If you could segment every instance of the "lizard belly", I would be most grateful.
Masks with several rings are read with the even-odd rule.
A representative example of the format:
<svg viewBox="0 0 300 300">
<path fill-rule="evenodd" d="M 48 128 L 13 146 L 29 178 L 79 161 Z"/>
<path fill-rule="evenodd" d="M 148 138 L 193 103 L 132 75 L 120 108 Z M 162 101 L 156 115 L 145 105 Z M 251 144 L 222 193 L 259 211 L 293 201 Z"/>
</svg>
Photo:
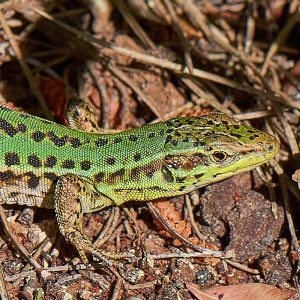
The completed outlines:
<svg viewBox="0 0 300 300">
<path fill-rule="evenodd" d="M 25 172 L 8 168 L 2 169 L 0 171 L 0 204 L 14 204 L 47 208 L 50 209 L 54 207 L 53 197 L 54 189 L 54 184 L 56 180 L 56 175 L 53 173 L 43 173 L 31 171 Z"/>
</svg>

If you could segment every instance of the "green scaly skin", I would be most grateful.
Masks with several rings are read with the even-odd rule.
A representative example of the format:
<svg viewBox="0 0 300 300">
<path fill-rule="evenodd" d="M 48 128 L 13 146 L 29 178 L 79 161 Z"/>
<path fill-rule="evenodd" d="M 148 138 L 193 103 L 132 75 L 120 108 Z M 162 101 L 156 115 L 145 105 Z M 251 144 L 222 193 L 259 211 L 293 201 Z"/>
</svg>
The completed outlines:
<svg viewBox="0 0 300 300">
<path fill-rule="evenodd" d="M 96 211 L 110 205 L 120 205 L 131 200 L 144 201 L 184 194 L 209 184 L 254 168 L 273 158 L 279 149 L 279 143 L 273 136 L 243 124 L 239 121 L 222 113 L 214 113 L 207 116 L 178 118 L 167 121 L 113 134 L 100 134 L 93 114 L 83 102 L 72 101 L 68 116 L 70 128 L 27 114 L 16 112 L 4 107 L 0 107 L 0 179 L 1 183 L 0 196 L 0 203 L 25 205 L 49 208 L 54 208 L 61 233 L 76 247 L 83 261 L 88 261 L 84 253 L 92 253 L 109 263 L 109 259 L 117 259 L 126 255 L 109 253 L 95 248 L 82 232 L 82 213 Z"/>
</svg>

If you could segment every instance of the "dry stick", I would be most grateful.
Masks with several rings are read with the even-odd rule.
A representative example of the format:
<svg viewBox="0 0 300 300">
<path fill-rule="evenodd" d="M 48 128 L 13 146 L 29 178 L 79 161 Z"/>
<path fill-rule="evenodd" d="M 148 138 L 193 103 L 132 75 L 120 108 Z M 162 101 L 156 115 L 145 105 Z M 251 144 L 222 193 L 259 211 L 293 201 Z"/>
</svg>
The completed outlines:
<svg viewBox="0 0 300 300">
<path fill-rule="evenodd" d="M 65 272 L 70 271 L 89 270 L 93 271 L 95 270 L 99 270 L 98 265 L 95 267 L 91 265 L 79 264 L 78 265 L 66 264 L 67 265 L 63 265 L 52 267 L 44 268 L 42 272 L 48 272 L 46 273 L 55 272 Z M 31 276 L 36 275 L 36 272 L 32 270 L 30 271 L 22 272 L 18 274 L 10 276 L 6 276 L 5 279 L 5 281 L 14 281 L 18 280 L 22 278 Z"/>
<path fill-rule="evenodd" d="M 300 152 L 298 144 L 292 129 L 290 125 L 287 121 L 283 113 L 283 109 L 282 108 L 278 103 L 274 103 L 274 110 L 277 116 L 281 123 L 283 128 L 293 155 L 298 166 L 298 157 Z M 268 83 L 261 74 L 263 79 L 264 80 L 262 80 L 268 92 L 272 92 L 271 88 Z M 277 92 L 279 95 L 283 96 L 285 95 L 281 91 Z"/>
<path fill-rule="evenodd" d="M 274 219 L 278 221 L 279 213 L 278 211 L 279 207 L 275 191 L 275 186 L 269 183 L 272 182 L 272 177 L 270 173 L 268 172 L 267 171 L 265 175 L 262 171 L 262 169 L 259 169 L 260 172 L 258 172 L 262 179 L 263 177 L 268 188 L 271 205 L 271 210 L 273 214 Z"/>
<path fill-rule="evenodd" d="M 283 141 L 288 144 L 290 144 L 291 143 L 289 139 L 290 137 L 290 133 L 291 129 L 289 123 L 285 122 L 287 128 L 283 128 L 283 126 L 280 118 L 278 117 L 276 120 L 275 117 L 272 121 L 274 130 L 275 130 L 278 135 L 281 139 Z M 292 137 L 293 136 L 293 132 L 291 132 Z M 295 158 L 296 161 L 299 158 Z M 282 119 L 284 119 L 283 117 Z"/>
<path fill-rule="evenodd" d="M 17 280 L 31 276 L 36 276 L 36 272 L 32 270 L 31 271 L 21 272 L 18 274 L 10 276 L 5 276 L 4 279 L 6 282 L 15 282 Z M 63 272 L 64 271 L 68 271 L 68 268 L 64 268 Z"/>
<path fill-rule="evenodd" d="M 59 286 L 65 285 L 69 284 L 70 285 L 76 281 L 78 281 L 82 278 L 82 274 L 74 274 L 72 275 L 66 276 L 62 276 L 57 280 L 56 285 Z M 37 295 L 34 296 L 37 297 Z"/>
<path fill-rule="evenodd" d="M 287 139 L 287 137 L 284 131 L 284 130 L 281 125 L 282 125 L 278 119 L 273 118 L 272 123 L 272 127 L 277 134 L 280 139 L 287 144 L 289 143 Z"/>
<path fill-rule="evenodd" d="M 278 105 L 279 104 L 274 103 L 274 106 L 276 114 L 278 118 L 281 122 L 289 142 L 289 145 L 291 149 L 293 156 L 298 156 L 300 151 L 299 152 L 299 147 L 296 139 L 290 125 L 287 121 L 283 114 L 282 108 Z M 277 42 L 278 44 L 282 43 L 285 38 L 288 34 L 292 28 L 293 23 L 294 25 L 295 19 L 291 24 L 288 20 L 288 22 L 278 36 Z M 267 58 L 266 60 L 263 67 L 261 71 L 261 76 L 264 76 L 267 70 L 267 65 L 269 61 Z M 296 14 L 298 19 L 300 15 L 300 7 L 298 4 L 297 10 L 294 15 L 295 16 Z M 267 83 L 265 85 L 267 89 L 271 89 Z M 299 160 L 295 159 L 296 163 Z M 270 58 L 271 60 L 272 52 L 271 54 Z M 272 47 L 273 46 L 271 46 L 270 51 Z"/>
<path fill-rule="evenodd" d="M 131 211 L 126 207 L 122 207 L 125 212 L 130 219 L 131 219 L 135 226 L 134 225 L 135 229 L 135 233 L 137 238 L 137 242 L 139 246 L 141 243 L 141 233 L 140 228 L 135 217 Z"/>
<path fill-rule="evenodd" d="M 8 296 L 5 286 L 4 279 L 4 274 L 3 270 L 2 263 L 0 263 L 0 299 L 3 300 L 7 300 L 9 299 Z"/>
<path fill-rule="evenodd" d="M 94 246 L 99 247 L 105 243 L 110 237 L 112 233 L 118 225 L 119 218 L 120 214 L 120 208 L 118 207 L 112 207 L 111 212 L 111 213 L 108 220 L 106 221 L 105 225 L 102 229 L 100 233 L 94 242 Z"/>
<path fill-rule="evenodd" d="M 298 144 L 291 127 L 289 123 L 287 121 L 284 115 L 281 107 L 276 103 L 274 103 L 274 108 L 277 116 L 281 123 L 283 127 L 291 149 L 293 156 L 299 155 L 299 148 Z M 299 161 L 298 163 L 296 158 L 296 165 L 299 166 Z"/>
<path fill-rule="evenodd" d="M 290 70 L 287 70 L 282 67 L 283 66 L 278 65 L 271 61 L 270 64 L 273 67 L 278 69 L 278 72 L 280 72 L 282 77 L 283 74 L 298 90 L 300 90 L 300 82 L 298 78 L 295 76 L 297 76 L 295 73 L 295 75 L 290 72 Z M 299 52 L 298 56 L 300 54 Z"/>
<path fill-rule="evenodd" d="M 65 55 L 60 57 L 59 57 L 52 60 L 47 61 L 47 63 L 40 64 L 36 67 L 31 70 L 32 74 L 38 73 L 53 66 L 61 63 L 65 61 L 71 57 L 69 55 Z"/>
<path fill-rule="evenodd" d="M 233 116 L 238 119 L 241 120 L 250 120 L 254 119 L 263 118 L 274 115 L 274 112 L 269 110 L 264 110 L 262 111 L 257 111 L 242 113 L 234 114 Z"/>
<path fill-rule="evenodd" d="M 278 175 L 281 189 L 283 197 L 283 203 L 288 224 L 289 231 L 292 239 L 292 243 L 299 257 L 300 255 L 300 248 L 296 234 L 291 213 L 290 203 L 287 185 L 287 181 L 285 180 L 286 176 L 281 168 L 278 164 L 275 169 Z M 291 128 L 289 124 L 283 114 L 282 109 L 276 102 L 274 105 L 275 111 L 278 117 L 282 124 L 288 139 L 290 147 L 294 156 L 299 154 L 299 149 L 298 145 Z M 298 260 L 296 273 L 299 273 L 300 263 Z M 297 289 L 299 294 L 299 289 Z M 297 163 L 297 158 L 296 161 Z"/>
<path fill-rule="evenodd" d="M 105 89 L 103 77 L 98 75 L 96 71 L 94 65 L 89 61 L 87 64 L 87 68 L 89 73 L 95 84 L 101 96 L 101 122 L 103 126 L 100 126 L 101 128 L 108 129 L 109 125 L 109 112 L 110 108 L 109 99 L 106 88 Z"/>
<path fill-rule="evenodd" d="M 150 211 L 160 222 L 163 227 L 182 242 L 188 247 L 200 252 L 204 252 L 211 255 L 213 258 L 216 254 L 218 257 L 221 253 L 222 256 L 226 256 L 223 252 L 219 251 L 215 251 L 208 249 L 199 247 L 199 246 L 193 244 L 188 240 L 181 235 L 163 218 L 157 209 L 151 202 L 147 202 L 147 205 Z"/>
<path fill-rule="evenodd" d="M 22 31 L 20 35 L 19 34 L 18 38 L 21 42 L 21 40 L 26 40 L 35 29 L 36 27 L 36 23 L 31 23 L 25 27 Z"/>
<path fill-rule="evenodd" d="M 283 196 L 283 202 L 288 225 L 290 233 L 292 238 L 292 242 L 295 249 L 298 255 L 299 258 L 300 256 L 300 250 L 295 229 L 292 218 L 291 211 L 289 196 L 287 186 L 287 184 L 284 178 L 283 174 L 279 176 L 279 180 Z M 296 272 L 296 274 L 299 273 L 300 262 L 298 261 Z"/>
<path fill-rule="evenodd" d="M 273 215 L 276 220 L 278 219 L 278 202 L 275 191 L 275 186 L 276 185 L 272 184 L 272 177 L 269 171 L 264 173 L 262 167 L 261 167 L 257 169 L 257 170 L 260 176 L 263 180 L 267 186 L 269 191 L 269 194 L 271 202 L 271 208 Z M 273 129 L 271 125 L 271 120 L 269 117 L 266 121 L 265 119 L 265 127 L 266 125 L 267 132 L 271 134 L 277 138 Z M 268 164 L 268 168 L 269 167 L 272 165 Z"/>
<path fill-rule="evenodd" d="M 225 259 L 223 259 L 222 262 L 224 270 L 225 273 L 228 274 L 229 274 L 229 270 L 227 260 Z"/>
<path fill-rule="evenodd" d="M 268 67 L 270 61 L 275 54 L 286 39 L 288 35 L 298 21 L 300 16 L 300 6 L 298 6 L 296 10 L 292 15 L 287 18 L 287 22 L 281 31 L 280 31 L 275 40 L 271 45 L 266 56 L 264 63 L 261 70 L 261 74 L 264 76 L 266 74 Z"/>
<path fill-rule="evenodd" d="M 293 220 L 291 214 L 291 210 L 289 200 L 289 196 L 288 191 L 284 177 L 282 170 L 279 174 L 279 180 L 282 193 L 283 197 L 283 203 L 288 224 L 289 231 L 292 239 L 292 244 L 298 255 L 300 255 L 300 248 L 295 231 Z M 299 148 L 293 132 L 290 125 L 287 121 L 284 115 L 281 106 L 274 102 L 274 107 L 276 114 L 282 125 L 286 134 L 293 156 L 299 156 Z M 299 271 L 300 263 L 298 260 L 296 273 L 300 272 Z M 295 157 L 296 164 L 299 165 L 298 159 Z M 299 294 L 299 289 L 298 292 Z"/>
<path fill-rule="evenodd" d="M 212 107 L 214 104 L 212 103 L 217 101 L 222 109 L 219 110 L 228 114 L 232 114 L 232 111 L 229 110 L 227 106 L 226 108 L 226 103 L 227 101 L 225 100 L 224 103 L 219 103 L 218 99 L 226 99 L 226 97 L 222 91 L 218 88 L 216 84 L 210 81 L 205 80 L 201 80 L 201 82 L 199 79 L 193 78 L 193 82 L 200 88 L 203 90 L 204 88 L 208 89 L 206 92 L 209 97 L 209 103 Z"/>
<path fill-rule="evenodd" d="M 247 54 L 249 54 L 251 48 L 253 43 L 255 32 L 255 20 L 253 15 L 256 4 L 257 3 L 253 0 L 248 0 L 248 11 L 247 16 L 248 14 L 247 21 L 246 34 L 245 41 L 245 45 L 244 46 L 246 55 Z"/>
<path fill-rule="evenodd" d="M 198 8 L 193 2 L 192 0 L 176 0 L 176 1 L 186 14 L 194 26 L 201 29 L 205 35 L 209 38 L 212 36 L 211 32 L 208 26 L 207 25 L 208 23 L 206 17 L 202 14 L 199 13 Z"/>
<path fill-rule="evenodd" d="M 143 43 L 143 45 L 152 49 L 156 49 L 157 48 L 155 44 L 150 38 L 144 30 L 139 24 L 136 20 L 135 18 L 128 8 L 127 9 L 128 6 L 124 4 L 123 0 L 112 0 L 113 3 L 117 8 L 122 15 L 129 26 L 132 30 L 139 38 Z"/>
<path fill-rule="evenodd" d="M 298 49 L 289 47 L 287 46 L 280 46 L 278 50 L 282 53 L 289 55 L 293 55 L 298 56 L 300 53 L 300 51 Z M 256 45 L 259 49 L 264 50 L 269 49 L 269 43 L 260 41 L 255 41 L 255 47 Z M 261 61 L 260 59 L 256 62 L 261 63 Z M 270 64 L 274 63 L 271 59 Z M 258 59 L 257 57 L 256 59 Z"/>
<path fill-rule="evenodd" d="M 291 127 L 289 123 L 287 121 L 283 113 L 283 109 L 282 108 L 278 103 L 274 103 L 274 110 L 277 116 L 277 117 L 281 123 L 284 130 L 290 146 L 291 150 L 296 162 L 297 166 L 299 165 L 297 157 L 294 156 L 299 156 L 299 148 L 298 143 L 295 137 Z M 279 79 L 276 73 L 274 71 L 273 73 L 273 78 L 274 86 L 278 85 L 277 86 L 277 90 L 279 90 L 280 85 L 279 83 Z M 268 85 L 267 84 L 267 89 L 269 89 Z M 271 71 L 273 71 L 273 68 L 271 68 Z"/>
<path fill-rule="evenodd" d="M 44 113 L 48 119 L 53 120 L 53 118 L 47 106 L 43 96 L 34 78 L 33 77 L 30 69 L 25 61 L 23 54 L 18 44 L 14 38 L 14 36 L 10 28 L 7 24 L 4 14 L 3 15 L 2 11 L 0 7 L 0 21 L 2 25 L 3 29 L 7 36 L 11 46 L 20 65 L 25 75 L 26 76 L 31 88 L 37 99 Z"/>
<path fill-rule="evenodd" d="M 20 254 L 25 258 L 25 260 L 29 262 L 34 268 L 38 270 L 42 269 L 42 266 L 40 265 L 33 259 L 32 258 L 26 249 L 22 244 L 20 244 L 18 240 L 14 234 L 11 230 L 7 221 L 7 219 L 2 206 L 0 204 L 0 216 L 2 220 L 2 222 L 7 233 L 10 238 Z"/>
<path fill-rule="evenodd" d="M 134 236 L 135 233 L 134 232 L 133 228 L 132 228 L 128 218 L 127 218 L 123 220 L 123 224 L 122 222 L 124 228 L 127 233 L 126 236 L 132 236 L 130 237 Z M 118 237 L 119 238 L 120 238 L 119 234 Z"/>
<path fill-rule="evenodd" d="M 234 103 L 232 102 L 232 98 L 230 95 L 229 98 L 225 98 L 225 100 L 223 104 L 223 105 L 226 109 L 230 109 L 231 110 L 231 114 L 233 113 L 238 114 L 236 113 L 241 113 L 241 109 Z"/>
<path fill-rule="evenodd" d="M 79 264 L 77 265 L 65 264 L 67 265 L 63 265 L 52 267 L 44 268 L 42 272 L 63 272 L 72 271 L 85 270 L 89 270 L 93 271 L 98 269 L 90 265 Z M 6 276 L 4 279 L 8 282 L 19 280 L 19 279 L 31 276 L 36 275 L 36 271 L 30 270 L 32 271 L 28 271 L 24 272 L 22 271 L 18 274 L 10 276 Z"/>
<path fill-rule="evenodd" d="M 166 120 L 176 117 L 182 113 L 183 112 L 185 112 L 190 109 L 194 108 L 194 104 L 190 102 L 186 102 L 181 106 L 177 107 L 170 111 L 166 113 L 162 116 L 162 120 Z M 120 67 L 117 67 L 121 70 L 127 71 L 127 73 L 133 72 L 134 69 L 129 67 L 118 66 Z M 195 100 L 193 98 L 193 100 L 197 105 L 201 105 L 207 102 L 203 99 L 199 100 L 201 99 Z M 156 123 L 160 121 L 161 121 L 161 119 L 156 118 L 149 123 Z M 190 79 L 186 79 L 189 81 L 190 81 Z"/>
<path fill-rule="evenodd" d="M 112 296 L 109 298 L 112 300 L 116 300 L 121 299 L 121 295 L 120 294 L 122 285 L 124 284 L 124 280 L 117 271 L 116 271 L 111 268 L 109 268 L 112 273 L 116 276 L 117 280 L 116 284 L 115 284 Z"/>
<path fill-rule="evenodd" d="M 23 43 L 27 43 L 31 45 L 35 45 L 43 47 L 44 47 L 48 50 L 40 51 L 39 52 L 44 53 L 46 53 L 42 55 L 46 57 L 49 52 L 49 55 L 62 54 L 69 54 L 66 49 L 62 48 L 58 48 L 54 46 L 55 45 L 49 43 L 36 40 L 32 38 L 16 36 L 14 38 L 15 40 Z M 36 29 L 36 26 L 35 27 Z M 32 54 L 31 55 L 32 57 Z"/>
<path fill-rule="evenodd" d="M 141 61 L 174 71 L 175 73 L 184 74 L 188 75 L 189 73 L 186 68 L 182 70 L 182 66 L 178 64 L 165 60 L 124 48 L 112 45 L 106 42 L 100 41 L 89 35 L 81 32 L 74 28 L 68 25 L 53 19 L 48 15 L 40 11 L 44 17 L 48 16 L 50 20 L 51 20 L 61 26 L 65 26 L 67 30 L 70 30 L 74 33 L 78 35 L 82 38 L 87 38 L 88 42 L 92 42 L 99 46 L 101 45 L 116 52 L 117 53 L 125 55 Z M 197 69 L 194 69 L 193 76 L 213 81 L 234 88 L 238 90 L 247 92 L 259 96 L 264 97 L 268 96 L 274 100 L 294 108 L 300 109 L 300 104 L 292 102 L 291 100 L 281 94 L 282 98 L 276 96 L 272 93 L 267 93 L 263 91 L 251 88 L 251 86 L 245 87 L 236 82 L 214 74 Z M 240 55 L 233 47 L 229 48 L 237 55 Z M 245 64 L 249 64 L 247 58 L 244 58 Z M 260 76 L 255 67 L 254 72 Z"/>
<path fill-rule="evenodd" d="M 55 18 L 60 18 L 73 17 L 77 15 L 87 13 L 88 11 L 88 9 L 86 8 L 77 8 L 73 9 L 69 9 L 66 11 L 61 12 L 57 13 L 54 13 L 53 16 L 57 17 Z"/>
<path fill-rule="evenodd" d="M 158 106 L 157 108 L 156 106 L 150 98 L 146 97 L 142 90 L 140 89 L 138 85 L 137 85 L 122 71 L 118 67 L 110 65 L 109 63 L 108 67 L 110 71 L 122 81 L 126 83 L 143 101 L 156 115 L 161 121 L 163 117 L 159 110 Z"/>
<path fill-rule="evenodd" d="M 27 63 L 35 68 L 33 71 L 34 72 L 36 72 L 36 69 L 43 64 L 37 59 L 32 57 L 34 56 L 30 55 L 30 56 L 31 57 L 26 59 Z M 60 74 L 59 76 L 53 69 L 48 68 L 43 70 L 45 74 L 49 75 L 51 77 L 58 80 L 61 80 Z"/>
<path fill-rule="evenodd" d="M 206 92 L 213 98 L 220 99 L 226 99 L 226 94 L 224 94 L 224 92 L 227 93 L 223 90 L 222 92 L 222 87 L 217 86 L 216 84 L 210 81 L 206 80 L 200 80 L 196 78 L 192 78 L 193 82 L 197 84 L 197 86 L 198 86 L 203 89 L 205 86 L 209 91 Z M 227 109 L 222 102 L 221 105 L 226 112 Z M 229 110 L 228 111 L 229 113 Z"/>
<path fill-rule="evenodd" d="M 155 254 L 148 255 L 150 259 L 160 260 L 164 259 L 183 258 L 208 258 L 212 256 L 208 253 L 204 253 L 194 252 L 192 253 L 181 253 Z M 43 271 L 49 272 L 65 272 L 69 271 L 88 270 L 93 271 L 98 269 L 91 265 L 77 264 L 78 265 L 67 264 L 53 267 L 44 268 Z M 31 276 L 36 275 L 36 271 L 30 270 L 32 271 L 25 271 L 27 272 L 22 271 L 18 274 L 10 276 L 5 276 L 4 278 L 5 282 L 10 282 L 18 280 L 22 278 L 23 278 Z M 221 253 L 218 255 L 214 255 L 214 257 L 219 258 L 224 258 L 224 257 Z"/>
<path fill-rule="evenodd" d="M 35 261 L 40 255 L 43 250 L 50 240 L 49 236 L 48 238 L 47 236 L 40 244 L 39 246 L 32 256 L 32 257 Z M 29 271 L 31 267 L 30 264 L 28 264 L 22 269 L 22 273 L 23 272 Z"/>
<path fill-rule="evenodd" d="M 270 163 L 274 169 L 278 176 L 280 181 L 280 184 L 283 196 L 283 201 L 284 207 L 289 229 L 291 236 L 293 245 L 295 249 L 298 254 L 299 257 L 300 255 L 300 249 L 292 218 L 291 214 L 291 210 L 289 202 L 289 195 L 287 191 L 288 188 L 295 196 L 296 198 L 300 203 L 300 192 L 299 190 L 292 181 L 289 176 L 286 175 L 284 171 L 278 163 L 273 159 L 270 162 Z M 297 267 L 297 272 L 299 272 L 299 261 Z"/>
<path fill-rule="evenodd" d="M 249 273 L 257 275 L 257 274 L 261 274 L 260 273 L 258 270 L 250 268 L 247 266 L 241 264 L 237 262 L 227 259 L 226 260 L 226 261 L 228 264 L 233 266 L 234 267 Z"/>
<path fill-rule="evenodd" d="M 206 49 L 196 47 L 196 46 L 192 44 L 191 46 L 192 48 L 193 53 L 194 53 L 203 61 L 207 62 L 207 64 L 215 66 L 219 69 L 225 69 L 229 72 L 233 73 L 234 70 L 232 66 L 228 65 L 227 60 L 227 55 L 224 53 L 216 54 L 212 54 L 207 51 L 204 50 Z"/>
<path fill-rule="evenodd" d="M 200 239 L 205 241 L 206 239 L 206 238 L 200 231 L 195 221 L 193 212 L 192 207 L 191 201 L 189 195 L 187 195 L 189 194 L 185 195 L 185 202 L 188 212 L 190 220 L 192 227 L 194 230 L 196 234 L 199 238 Z"/>
<path fill-rule="evenodd" d="M 111 50 L 119 54 L 131 57 L 142 62 L 158 66 L 172 71 L 178 74 L 183 75 L 190 75 L 190 74 L 187 68 L 182 69 L 182 65 L 169 61 L 162 59 L 136 51 L 121 47 L 117 46 L 111 44 L 95 38 L 90 34 L 79 30 L 60 21 L 53 18 L 48 14 L 36 8 L 30 8 L 35 12 L 45 18 L 51 21 L 61 27 L 71 32 L 80 38 L 94 45 L 102 48 Z M 260 90 L 255 89 L 250 86 L 244 86 L 234 81 L 215 74 L 197 69 L 193 69 L 193 76 L 196 77 L 208 80 L 242 91 L 253 94 L 257 96 L 264 97 L 269 97 L 278 102 L 286 105 L 292 108 L 300 109 L 300 103 L 295 103 L 291 101 L 286 97 L 283 98 L 275 96 L 274 94 L 270 94 Z"/>
<path fill-rule="evenodd" d="M 285 180 L 287 184 L 288 188 L 293 195 L 294 195 L 296 199 L 299 203 L 300 205 L 300 191 L 299 189 L 290 177 L 290 176 L 285 173 L 283 173 Z"/>
<path fill-rule="evenodd" d="M 186 103 L 179 107 L 177 107 L 173 110 L 163 115 L 163 120 L 167 120 L 171 118 L 178 117 L 181 113 L 186 112 L 186 111 L 194 108 L 194 107 L 193 103 L 190 102 L 186 102 Z M 157 118 L 150 122 L 151 123 L 156 123 L 160 121 L 161 120 Z"/>
<path fill-rule="evenodd" d="M 119 226 L 119 228 L 120 230 L 118 230 L 116 235 L 115 236 L 115 243 L 116 251 L 117 253 L 121 252 L 120 248 L 121 250 L 120 234 L 121 230 L 122 231 L 121 228 L 121 226 Z"/>
<path fill-rule="evenodd" d="M 283 111 L 281 106 L 280 106 L 276 103 L 274 103 L 275 112 L 276 112 L 278 118 L 281 122 L 286 136 L 288 140 L 293 156 L 299 156 L 300 151 L 299 148 L 298 144 L 292 129 L 290 125 L 287 121 L 283 114 Z M 297 162 L 297 165 L 299 165 L 299 162 L 298 157 L 295 157 L 295 161 Z"/>
<path fill-rule="evenodd" d="M 174 29 L 177 34 L 179 39 L 182 44 L 184 52 L 184 55 L 185 63 L 188 68 L 190 73 L 193 74 L 193 64 L 190 51 L 190 46 L 188 42 L 186 40 L 183 32 L 181 28 L 174 8 L 170 0 L 163 0 L 164 3 L 171 17 L 172 22 L 173 23 L 168 25 L 174 25 Z M 165 18 L 167 22 L 168 22 L 168 18 Z"/>
<path fill-rule="evenodd" d="M 149 257 L 149 258 L 157 260 L 167 259 L 180 258 L 208 258 L 212 257 L 212 255 L 208 253 L 198 252 L 187 253 L 181 252 L 177 253 L 170 253 L 156 254 L 152 254 L 148 255 Z M 218 256 L 216 252 L 216 255 L 213 255 L 214 258 L 224 258 L 223 253 L 219 253 Z"/>
<path fill-rule="evenodd" d="M 206 100 L 205 102 L 219 111 L 230 113 L 228 110 L 224 109 L 224 108 L 220 102 L 215 98 L 215 96 L 206 92 L 200 87 L 197 84 L 196 85 L 192 79 L 184 78 L 184 77 L 180 79 L 184 82 L 184 84 L 187 86 L 191 89 L 193 93 L 194 93 L 198 96 L 205 99 Z"/>
<path fill-rule="evenodd" d="M 284 104 L 288 106 L 295 105 L 300 109 L 299 103 L 293 103 L 286 94 L 280 94 L 281 97 L 277 97 L 274 92 L 269 85 L 267 81 L 260 73 L 257 69 L 255 65 L 250 61 L 244 53 L 239 51 L 232 46 L 224 34 L 215 26 L 211 24 L 210 27 L 208 26 L 209 22 L 206 17 L 206 16 L 202 14 L 194 4 L 192 0 L 182 1 L 184 0 L 176 0 L 182 8 L 195 26 L 203 31 L 206 35 L 208 39 L 212 39 L 214 43 L 218 44 L 221 47 L 241 60 L 245 65 L 249 67 L 260 80 L 264 86 L 266 90 L 265 95 L 261 94 L 265 100 L 266 97 L 268 97 L 274 101 Z M 251 91 L 251 92 L 259 97 L 258 93 Z M 279 94 L 278 90 L 275 92 Z"/>
<path fill-rule="evenodd" d="M 156 286 L 158 282 L 157 278 L 156 280 L 150 281 L 145 283 L 133 285 L 126 283 L 125 284 L 126 289 L 135 290 L 140 289 L 144 289 Z M 141 298 L 136 298 L 139 299 Z"/>
<path fill-rule="evenodd" d="M 291 179 L 289 175 L 286 174 L 282 168 L 276 161 L 277 160 L 272 159 L 272 160 L 268 162 L 270 163 L 272 167 L 275 171 L 278 176 L 284 176 L 284 178 L 287 184 L 287 187 L 290 191 L 295 197 L 298 202 L 300 203 L 300 191 L 295 182 Z"/>
</svg>

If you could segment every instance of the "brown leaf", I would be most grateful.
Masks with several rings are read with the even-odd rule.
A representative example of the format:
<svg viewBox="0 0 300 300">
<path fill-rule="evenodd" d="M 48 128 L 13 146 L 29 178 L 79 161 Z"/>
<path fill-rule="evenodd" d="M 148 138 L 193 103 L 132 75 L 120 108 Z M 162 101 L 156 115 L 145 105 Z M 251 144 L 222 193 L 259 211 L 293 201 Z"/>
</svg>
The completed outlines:
<svg viewBox="0 0 300 300">
<path fill-rule="evenodd" d="M 138 72 L 129 74 L 130 78 L 138 85 L 148 99 L 157 110 L 163 115 L 180 107 L 185 103 L 185 100 L 181 93 L 178 90 L 175 85 L 168 81 L 165 81 L 160 74 L 155 74 L 151 71 L 152 72 L 142 71 L 141 70 Z"/>
<path fill-rule="evenodd" d="M 55 119 L 56 119 L 61 123 L 65 125 L 69 124 L 68 123 L 65 114 L 65 108 L 67 100 L 65 94 L 65 86 L 62 80 L 60 80 L 50 77 L 41 77 L 40 82 L 40 88 L 43 95 L 49 107 L 52 111 L 54 115 Z"/>
<path fill-rule="evenodd" d="M 203 291 L 199 290 L 198 286 L 192 283 L 188 283 L 187 287 L 192 294 L 199 300 L 216 300 L 220 299 L 225 300 L 237 300 L 241 299 L 254 300 L 262 300 L 260 299 L 269 300 L 282 300 L 289 299 L 296 294 L 296 291 L 288 290 L 282 290 L 273 286 L 257 283 L 241 284 L 237 285 L 225 286 L 218 286 L 207 289 Z"/>
<path fill-rule="evenodd" d="M 164 218 L 170 225 L 172 227 L 180 234 L 185 238 L 189 238 L 191 234 L 192 231 L 190 222 L 187 220 L 182 220 L 181 212 L 177 210 L 175 204 L 170 202 L 171 201 L 156 201 L 154 204 L 159 210 L 161 214 L 162 218 Z M 172 237 L 172 235 L 164 230 L 160 230 L 160 234 L 164 235 L 168 237 Z M 182 244 L 179 240 L 175 240 L 175 245 L 178 246 L 182 245 Z M 161 227 L 161 223 L 154 219 L 154 223 L 159 227 Z"/>
<path fill-rule="evenodd" d="M 192 283 L 191 283 L 186 284 L 186 285 L 188 289 L 197 299 L 202 300 L 218 300 L 218 298 L 214 296 L 212 296 L 208 294 L 207 293 L 200 290 L 197 285 Z"/>
</svg>

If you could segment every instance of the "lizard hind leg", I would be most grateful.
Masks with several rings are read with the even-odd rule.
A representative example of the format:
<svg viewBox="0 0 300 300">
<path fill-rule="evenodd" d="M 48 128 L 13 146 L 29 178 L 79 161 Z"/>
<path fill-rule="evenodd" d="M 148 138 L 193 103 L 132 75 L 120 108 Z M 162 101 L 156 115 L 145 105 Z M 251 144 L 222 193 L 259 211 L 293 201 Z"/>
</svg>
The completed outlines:
<svg viewBox="0 0 300 300">
<path fill-rule="evenodd" d="M 116 260 L 126 257 L 126 254 L 117 254 L 102 250 L 96 248 L 84 234 L 82 228 L 82 222 L 83 212 L 95 210 L 93 206 L 95 202 L 92 198 L 92 190 L 89 183 L 71 174 L 60 176 L 56 185 L 54 197 L 56 218 L 59 226 L 60 231 L 67 241 L 71 243 L 77 250 L 83 262 L 88 263 L 86 253 L 92 254 L 96 256 L 104 262 L 110 265 L 112 260 Z M 109 199 L 103 199 L 103 204 L 97 196 L 98 207 L 104 207 L 112 204 Z M 91 197 L 91 201 L 87 199 Z"/>
</svg>

